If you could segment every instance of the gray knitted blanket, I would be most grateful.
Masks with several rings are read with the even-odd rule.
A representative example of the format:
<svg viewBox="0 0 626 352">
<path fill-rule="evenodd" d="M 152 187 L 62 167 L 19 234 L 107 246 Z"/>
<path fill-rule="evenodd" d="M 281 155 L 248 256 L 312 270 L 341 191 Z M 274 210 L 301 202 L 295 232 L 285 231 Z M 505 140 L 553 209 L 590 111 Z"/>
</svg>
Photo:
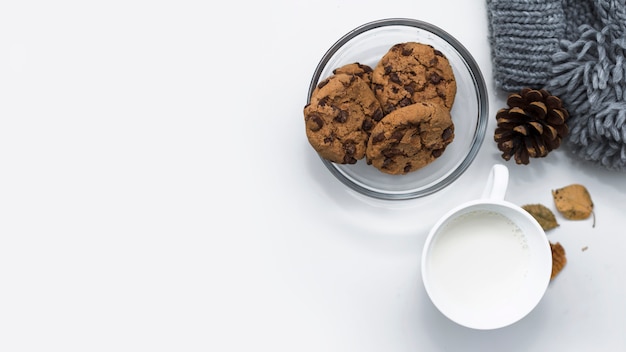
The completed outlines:
<svg viewBox="0 0 626 352">
<path fill-rule="evenodd" d="M 497 87 L 508 92 L 516 92 L 526 87 L 545 89 L 562 99 L 570 114 L 568 122 L 571 131 L 564 142 L 577 157 L 613 170 L 626 170 L 626 0 L 487 0 L 489 27 L 489 38 L 492 52 L 494 81 Z"/>
</svg>

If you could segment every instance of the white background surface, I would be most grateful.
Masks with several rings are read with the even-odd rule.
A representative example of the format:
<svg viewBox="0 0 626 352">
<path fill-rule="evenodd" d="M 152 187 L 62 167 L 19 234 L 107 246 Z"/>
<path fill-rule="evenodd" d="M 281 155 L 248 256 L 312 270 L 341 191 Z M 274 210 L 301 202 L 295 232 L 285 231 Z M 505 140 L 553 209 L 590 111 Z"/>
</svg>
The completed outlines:
<svg viewBox="0 0 626 352">
<path fill-rule="evenodd" d="M 504 103 L 504 96 L 493 89 L 485 4 L 481 1 L 344 1 L 219 3 L 219 8 L 206 1 L 13 1 L 0 4 L 0 351 L 606 351 L 626 350 L 626 245 L 624 207 L 626 196 L 624 174 L 607 171 L 578 162 L 561 149 L 524 167 L 508 162 L 511 176 L 507 199 L 519 205 L 539 202 L 553 207 L 550 190 L 575 182 L 587 186 L 595 204 L 596 221 L 568 221 L 557 215 L 561 226 L 549 233 L 550 240 L 562 242 L 570 261 L 533 312 L 518 324 L 495 331 L 474 331 L 446 320 L 428 300 L 421 282 L 419 260 L 426 233 L 439 215 L 458 203 L 478 197 L 492 163 L 503 162 L 492 139 L 496 118 L 490 120 L 487 136 L 475 162 L 458 181 L 434 197 L 399 203 L 374 202 L 351 193 L 329 174 L 306 141 L 302 113 L 310 78 L 322 54 L 342 35 L 365 22 L 390 17 L 407 17 L 431 22 L 452 34 L 468 48 L 482 69 L 490 91 L 491 117 Z"/>
</svg>

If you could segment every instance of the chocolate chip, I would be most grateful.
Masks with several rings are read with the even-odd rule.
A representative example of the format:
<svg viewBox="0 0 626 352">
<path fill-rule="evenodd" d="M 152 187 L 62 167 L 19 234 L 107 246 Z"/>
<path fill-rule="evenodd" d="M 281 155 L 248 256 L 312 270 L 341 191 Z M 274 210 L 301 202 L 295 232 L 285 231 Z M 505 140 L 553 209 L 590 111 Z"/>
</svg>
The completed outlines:
<svg viewBox="0 0 626 352">
<path fill-rule="evenodd" d="M 343 161 L 346 164 L 355 164 L 357 161 L 353 156 L 349 155 L 345 155 Z"/>
<path fill-rule="evenodd" d="M 362 124 L 361 129 L 364 131 L 370 131 L 373 126 L 373 123 L 371 119 L 364 119 L 363 123 Z"/>
<path fill-rule="evenodd" d="M 372 142 L 375 144 L 382 142 L 385 138 L 384 133 L 380 133 L 374 136 L 373 135 Z"/>
<path fill-rule="evenodd" d="M 327 78 L 322 81 L 318 83 L 317 88 L 320 89 L 324 87 L 329 82 L 330 78 Z"/>
<path fill-rule="evenodd" d="M 354 155 L 354 154 L 356 151 L 356 147 L 353 141 L 349 140 L 349 141 L 344 142 L 343 147 L 344 152 L 349 155 Z"/>
<path fill-rule="evenodd" d="M 444 148 L 440 148 L 442 149 L 436 149 L 432 151 L 431 155 L 436 158 L 440 157 L 442 154 L 444 150 Z"/>
<path fill-rule="evenodd" d="M 412 55 L 413 49 L 407 46 L 403 46 L 401 55 L 402 54 L 404 56 L 408 56 Z"/>
<path fill-rule="evenodd" d="M 318 101 L 318 105 L 323 107 L 327 105 L 328 103 L 329 97 L 327 96 L 325 96 Z"/>
<path fill-rule="evenodd" d="M 378 91 L 383 90 L 383 85 L 379 84 L 373 84 L 372 87 L 374 91 Z"/>
<path fill-rule="evenodd" d="M 324 138 L 324 143 L 328 144 L 333 142 L 334 140 L 334 136 L 331 135 Z"/>
<path fill-rule="evenodd" d="M 438 73 L 434 72 L 432 73 L 431 73 L 429 78 L 431 83 L 435 84 L 439 84 L 443 79 Z"/>
<path fill-rule="evenodd" d="M 398 106 L 400 107 L 404 107 L 413 104 L 412 100 L 410 98 L 406 97 L 402 99 L 398 102 Z"/>
<path fill-rule="evenodd" d="M 444 57 L 444 55 L 438 50 L 434 50 L 434 54 L 437 56 Z"/>
<path fill-rule="evenodd" d="M 388 75 L 389 74 L 393 71 L 393 67 L 391 66 L 384 66 L 384 73 Z"/>
<path fill-rule="evenodd" d="M 409 172 L 410 172 L 412 167 L 410 163 L 407 163 L 404 168 L 403 171 L 405 174 Z"/>
<path fill-rule="evenodd" d="M 372 117 L 374 121 L 380 121 L 384 116 L 384 114 L 381 108 L 377 108 L 379 109 L 376 109 Z"/>
<path fill-rule="evenodd" d="M 320 130 L 323 127 L 324 123 L 323 119 L 318 115 L 312 115 L 308 118 L 307 123 L 307 125 L 311 131 L 316 132 Z"/>
<path fill-rule="evenodd" d="M 397 156 L 402 155 L 402 151 L 396 148 L 389 148 L 382 151 L 381 152 L 382 155 L 387 158 L 392 158 Z"/>
<path fill-rule="evenodd" d="M 396 72 L 391 72 L 389 75 L 389 80 L 397 84 L 401 84 L 401 81 Z"/>
<path fill-rule="evenodd" d="M 405 131 L 403 130 L 395 130 L 392 134 L 390 138 L 399 141 L 404 137 L 405 133 Z"/>
<path fill-rule="evenodd" d="M 429 61 L 430 66 L 434 66 L 438 64 L 438 59 L 437 57 L 433 57 L 430 61 L 430 63 Z"/>
<path fill-rule="evenodd" d="M 339 123 L 345 123 L 347 120 L 348 116 L 348 112 L 345 110 L 339 110 L 338 114 L 334 117 L 334 121 L 338 122 Z"/>
<path fill-rule="evenodd" d="M 414 82 L 412 82 L 409 84 L 404 86 L 404 88 L 408 93 L 412 95 L 415 91 Z"/>
<path fill-rule="evenodd" d="M 443 131 L 442 136 L 443 140 L 446 141 L 450 139 L 452 137 L 453 133 L 453 132 L 452 128 L 448 127 Z"/>
<path fill-rule="evenodd" d="M 358 63 L 358 67 L 364 71 L 366 73 L 372 72 L 374 70 L 369 66 Z"/>
</svg>

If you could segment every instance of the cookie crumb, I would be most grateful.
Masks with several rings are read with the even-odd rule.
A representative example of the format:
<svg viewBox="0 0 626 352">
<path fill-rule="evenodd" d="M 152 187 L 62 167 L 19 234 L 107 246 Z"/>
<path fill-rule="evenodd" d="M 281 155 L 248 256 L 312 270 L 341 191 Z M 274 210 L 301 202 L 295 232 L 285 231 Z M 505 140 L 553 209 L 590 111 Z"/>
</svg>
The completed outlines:
<svg viewBox="0 0 626 352">
<path fill-rule="evenodd" d="M 582 249 L 583 252 L 587 250 L 588 248 L 588 246 L 584 246 Z"/>
</svg>

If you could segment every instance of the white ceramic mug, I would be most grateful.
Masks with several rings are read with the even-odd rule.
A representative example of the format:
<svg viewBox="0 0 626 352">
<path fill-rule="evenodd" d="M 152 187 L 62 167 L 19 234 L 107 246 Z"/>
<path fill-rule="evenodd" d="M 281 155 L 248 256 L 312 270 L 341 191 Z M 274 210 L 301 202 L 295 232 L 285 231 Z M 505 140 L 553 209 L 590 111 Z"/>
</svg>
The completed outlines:
<svg viewBox="0 0 626 352">
<path fill-rule="evenodd" d="M 422 277 L 425 288 L 431 300 L 440 312 L 456 323 L 470 328 L 486 330 L 499 328 L 515 323 L 532 311 L 542 298 L 549 284 L 552 265 L 551 249 L 544 231 L 535 219 L 521 207 L 504 200 L 509 178 L 508 170 L 505 165 L 495 164 L 492 169 L 482 198 L 461 205 L 451 210 L 438 220 L 429 233 L 422 254 Z"/>
</svg>

